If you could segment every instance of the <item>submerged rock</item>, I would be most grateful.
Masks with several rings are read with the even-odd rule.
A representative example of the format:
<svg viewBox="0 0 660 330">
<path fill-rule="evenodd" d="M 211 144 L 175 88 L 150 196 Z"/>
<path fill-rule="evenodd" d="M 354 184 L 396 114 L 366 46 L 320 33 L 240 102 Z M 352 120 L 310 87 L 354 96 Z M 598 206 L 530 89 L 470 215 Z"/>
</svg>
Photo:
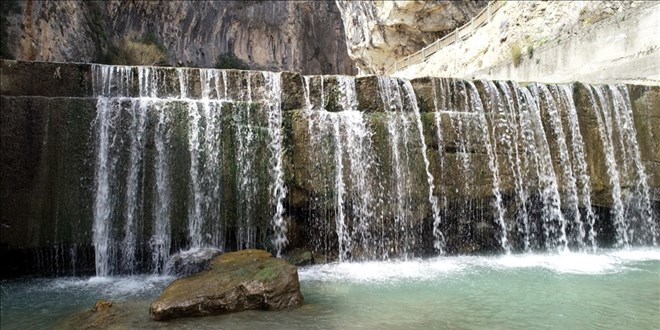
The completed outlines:
<svg viewBox="0 0 660 330">
<path fill-rule="evenodd" d="M 187 277 L 176 280 L 170 284 L 156 300 L 150 305 L 150 315 L 152 319 L 160 321 L 183 317 L 213 315 L 234 312 L 251 309 L 278 310 L 302 305 L 303 300 L 298 279 L 297 268 L 284 260 L 275 258 L 268 252 L 261 250 L 243 250 L 220 255 L 213 259 L 209 270 Z"/>
<path fill-rule="evenodd" d="M 126 321 L 128 313 L 126 306 L 121 306 L 114 302 L 101 299 L 96 302 L 91 310 L 87 310 L 76 314 L 67 319 L 54 328 L 83 329 L 114 328 L 122 328 Z"/>
</svg>

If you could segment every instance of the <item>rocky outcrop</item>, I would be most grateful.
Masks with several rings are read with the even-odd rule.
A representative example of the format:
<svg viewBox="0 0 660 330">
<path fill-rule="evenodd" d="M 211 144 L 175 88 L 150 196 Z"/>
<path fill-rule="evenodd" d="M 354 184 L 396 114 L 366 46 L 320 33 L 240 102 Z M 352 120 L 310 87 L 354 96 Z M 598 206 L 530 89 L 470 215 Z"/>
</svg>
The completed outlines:
<svg viewBox="0 0 660 330">
<path fill-rule="evenodd" d="M 554 83 L 577 81 L 592 83 L 624 83 L 660 85 L 660 40 L 656 33 L 660 28 L 660 4 L 654 2 L 634 1 L 624 2 L 557 2 L 545 12 L 556 12 L 561 19 L 553 20 L 542 20 L 560 22 L 550 29 L 545 25 L 534 30 L 524 24 L 507 29 L 512 42 L 504 43 L 493 42 L 490 48 L 491 54 L 471 49 L 476 43 L 463 47 L 467 54 L 481 53 L 453 69 L 457 76 L 479 79 L 531 81 Z M 508 53 L 511 46 L 516 43 L 525 47 L 520 63 L 514 63 Z M 426 68 L 416 68 L 425 76 L 429 71 L 442 74 L 435 65 L 427 65 Z M 512 9 L 513 12 L 524 12 L 522 9 Z M 443 54 L 435 57 L 437 64 Z M 541 16 L 533 11 L 530 16 Z M 527 38 L 521 37 L 524 32 Z M 478 43 L 484 44 L 483 40 Z"/>
<path fill-rule="evenodd" d="M 97 2 L 69 1 L 7 1 L 2 3 L 1 38 L 1 57 L 32 61 L 79 62 L 91 62 L 100 57 L 107 48 L 108 41 L 105 35 L 105 28 L 101 5 Z"/>
<path fill-rule="evenodd" d="M 342 13 L 349 55 L 354 59 L 361 73 L 376 73 L 380 74 L 397 60 L 418 50 L 464 24 L 482 8 L 486 5 L 488 1 L 346 1 L 338 0 L 337 3 Z"/>
<path fill-rule="evenodd" d="M 657 39 L 652 31 L 658 30 L 659 5 L 651 1 L 508 1 L 495 13 L 489 23 L 477 29 L 476 33 L 451 45 L 443 47 L 425 60 L 392 74 L 410 79 L 424 76 L 452 77 L 468 79 L 513 80 L 517 81 L 555 83 L 578 81 L 590 83 L 608 83 L 659 84 L 658 72 L 660 53 Z"/>
<path fill-rule="evenodd" d="M 167 287 L 161 295 L 150 305 L 150 314 L 152 319 L 160 321 L 183 317 L 214 315 L 251 309 L 278 310 L 299 306 L 303 301 L 298 279 L 298 275 L 296 267 L 281 259 L 274 258 L 270 253 L 260 250 L 245 250 L 223 254 L 213 259 L 210 270 L 188 277 L 176 280 Z"/>
<path fill-rule="evenodd" d="M 341 17 L 335 2 L 323 1 L 301 1 L 291 2 L 269 1 L 209 1 L 205 2 L 141 1 L 109 1 L 105 2 L 59 1 L 4 2 L 2 17 L 2 57 L 24 60 L 67 62 L 96 62 L 106 60 L 105 56 L 111 47 L 120 45 L 122 38 L 142 38 L 148 35 L 159 42 L 166 49 L 170 65 L 213 67 L 220 55 L 232 54 L 253 69 L 300 71 L 307 74 L 353 74 L 355 70 L 352 60 L 348 57 Z"/>
</svg>

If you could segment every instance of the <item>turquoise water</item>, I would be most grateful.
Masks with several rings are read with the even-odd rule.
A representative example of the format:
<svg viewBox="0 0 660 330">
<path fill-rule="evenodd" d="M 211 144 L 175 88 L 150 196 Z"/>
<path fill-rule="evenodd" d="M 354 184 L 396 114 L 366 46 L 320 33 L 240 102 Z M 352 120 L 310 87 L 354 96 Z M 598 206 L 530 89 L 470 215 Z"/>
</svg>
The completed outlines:
<svg viewBox="0 0 660 330">
<path fill-rule="evenodd" d="M 97 299 L 114 300 L 126 307 L 127 313 L 119 321 L 118 328 L 156 328 L 219 329 L 458 329 L 527 329 L 531 328 L 568 329 L 660 329 L 660 248 L 600 252 L 595 254 L 523 255 L 492 257 L 442 257 L 433 259 L 390 262 L 346 263 L 306 267 L 299 270 L 305 304 L 298 309 L 276 312 L 252 311 L 212 317 L 183 319 L 165 323 L 150 321 L 148 315 L 148 303 L 173 279 L 166 277 L 69 278 L 2 281 L 1 329 L 67 328 L 80 325 L 71 323 L 71 316 L 92 306 Z"/>
</svg>

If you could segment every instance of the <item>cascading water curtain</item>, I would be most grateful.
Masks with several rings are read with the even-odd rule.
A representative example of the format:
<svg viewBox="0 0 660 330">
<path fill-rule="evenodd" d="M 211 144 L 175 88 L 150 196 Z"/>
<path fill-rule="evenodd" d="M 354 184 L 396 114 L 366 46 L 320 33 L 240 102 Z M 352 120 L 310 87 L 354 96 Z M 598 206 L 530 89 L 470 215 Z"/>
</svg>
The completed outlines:
<svg viewBox="0 0 660 330">
<path fill-rule="evenodd" d="M 95 127 L 96 143 L 93 238 L 97 276 L 143 272 L 162 273 L 171 254 L 184 250 L 269 248 L 280 257 L 290 248 L 306 247 L 340 261 L 409 258 L 447 253 L 557 251 L 596 250 L 600 244 L 622 246 L 657 244 L 658 234 L 649 184 L 637 138 L 628 88 L 622 85 L 551 85 L 445 79 L 409 80 L 384 77 L 309 76 L 300 78 L 299 95 L 283 89 L 288 83 L 281 73 L 204 69 L 133 67 L 94 65 L 92 82 L 97 99 Z M 298 96 L 299 109 L 283 108 L 283 104 Z"/>
<path fill-rule="evenodd" d="M 318 208 L 329 203 L 334 206 L 325 215 L 319 226 L 331 223 L 334 231 L 327 234 L 339 260 L 407 258 L 428 250 L 427 241 L 432 238 L 434 253 L 481 250 L 505 252 L 596 250 L 598 234 L 606 221 L 612 221 L 616 230 L 617 245 L 655 244 L 657 233 L 650 203 L 647 180 L 636 143 L 626 86 L 587 86 L 593 98 L 588 110 L 601 124 L 599 140 L 610 160 L 605 163 L 612 188 L 612 218 L 598 218 L 594 204 L 590 164 L 573 94 L 578 85 L 554 85 L 532 84 L 523 87 L 516 83 L 441 79 L 431 79 L 431 108 L 420 109 L 413 86 L 409 81 L 384 77 L 377 78 L 384 113 L 362 113 L 357 100 L 347 101 L 356 95 L 352 78 L 305 77 L 303 84 L 310 162 L 317 164 L 318 176 L 310 178 L 310 184 L 325 187 L 321 196 L 314 196 Z M 355 108 L 361 115 L 355 123 L 364 123 L 369 149 L 359 151 L 363 155 L 371 155 L 359 166 L 371 172 L 363 178 L 379 178 L 372 182 L 348 178 L 357 168 L 348 168 L 362 159 L 347 151 L 348 141 L 360 141 L 346 119 Z M 347 205 L 367 210 L 368 218 L 357 217 Z M 365 199 L 357 200 L 352 192 L 361 189 Z M 626 159 L 620 165 L 614 160 L 618 157 Z M 425 204 L 420 198 L 426 190 Z"/>
<path fill-rule="evenodd" d="M 162 273 L 172 253 L 185 249 L 213 248 L 219 250 L 265 247 L 264 239 L 269 231 L 275 231 L 274 246 L 278 256 L 286 245 L 286 227 L 284 219 L 284 200 L 287 192 L 284 183 L 281 96 L 281 75 L 264 72 L 246 72 L 203 69 L 131 67 L 94 65 L 93 83 L 97 97 L 96 139 L 95 194 L 93 238 L 97 276 L 143 272 Z M 273 205 L 269 210 L 262 207 L 268 204 Z"/>
</svg>

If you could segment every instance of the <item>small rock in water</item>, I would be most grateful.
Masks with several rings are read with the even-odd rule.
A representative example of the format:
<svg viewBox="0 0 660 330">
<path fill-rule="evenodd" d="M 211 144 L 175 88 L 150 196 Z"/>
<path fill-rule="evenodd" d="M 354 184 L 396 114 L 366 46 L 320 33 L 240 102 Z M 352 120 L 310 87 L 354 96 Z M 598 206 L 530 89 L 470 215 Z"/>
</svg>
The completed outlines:
<svg viewBox="0 0 660 330">
<path fill-rule="evenodd" d="M 94 312 L 98 312 L 107 310 L 113 306 L 113 302 L 101 299 L 96 302 L 92 310 Z"/>
<path fill-rule="evenodd" d="M 128 317 L 128 311 L 125 306 L 119 305 L 114 302 L 101 299 L 96 302 L 91 310 L 87 310 L 74 314 L 70 317 L 61 321 L 62 323 L 56 324 L 53 328 L 78 329 L 95 329 L 122 328 L 126 328 L 125 324 Z"/>
<path fill-rule="evenodd" d="M 283 259 L 274 258 L 269 252 L 261 250 L 243 250 L 235 252 L 226 253 L 216 257 L 211 261 L 210 269 L 193 275 L 175 280 L 163 292 L 150 306 L 150 315 L 152 319 L 160 321 L 184 317 L 214 315 L 251 309 L 278 310 L 300 306 L 303 302 L 303 297 L 300 291 L 297 268 Z"/>
</svg>

